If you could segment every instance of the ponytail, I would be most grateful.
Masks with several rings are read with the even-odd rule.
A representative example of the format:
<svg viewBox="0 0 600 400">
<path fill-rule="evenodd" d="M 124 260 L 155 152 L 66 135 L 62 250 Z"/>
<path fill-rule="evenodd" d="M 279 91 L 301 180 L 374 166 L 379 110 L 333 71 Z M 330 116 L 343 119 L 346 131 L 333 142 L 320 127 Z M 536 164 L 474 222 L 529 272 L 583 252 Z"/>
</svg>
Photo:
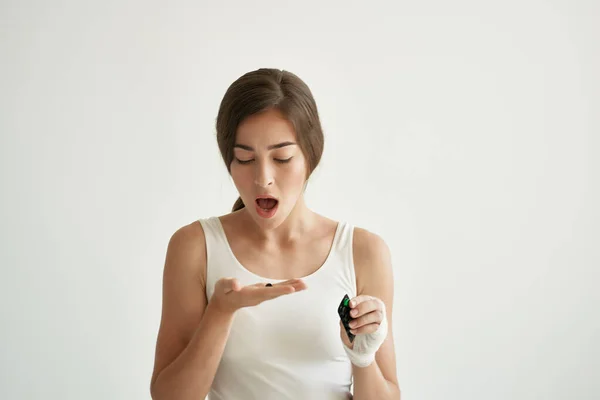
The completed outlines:
<svg viewBox="0 0 600 400">
<path fill-rule="evenodd" d="M 234 212 L 241 209 L 245 207 L 245 206 L 241 198 L 242 197 L 238 197 L 238 198 L 234 204 L 232 208 L 232 212 Z"/>
</svg>

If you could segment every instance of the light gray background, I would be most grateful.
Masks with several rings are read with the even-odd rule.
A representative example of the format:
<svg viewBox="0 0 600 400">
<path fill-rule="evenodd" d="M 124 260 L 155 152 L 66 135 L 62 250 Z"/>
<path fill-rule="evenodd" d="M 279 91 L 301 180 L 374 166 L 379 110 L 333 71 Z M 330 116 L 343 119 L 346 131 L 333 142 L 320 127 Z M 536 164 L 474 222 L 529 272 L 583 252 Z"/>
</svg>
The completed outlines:
<svg viewBox="0 0 600 400">
<path fill-rule="evenodd" d="M 311 2 L 216 2 L 68 1 L 52 2 L 13 0 L 0 3 L 1 259 L 0 399 L 147 399 L 160 313 L 162 268 L 168 238 L 177 228 L 198 218 L 228 213 L 237 195 L 219 155 L 214 134 L 216 111 L 227 86 L 243 73 L 261 67 L 283 68 L 300 75 L 311 87 L 319 107 L 326 136 L 324 158 L 307 189 L 309 207 L 332 218 L 346 220 L 382 235 L 392 250 L 395 278 L 395 335 L 399 378 L 404 400 L 600 399 L 599 293 L 599 208 L 600 5 L 597 1 Z"/>
</svg>

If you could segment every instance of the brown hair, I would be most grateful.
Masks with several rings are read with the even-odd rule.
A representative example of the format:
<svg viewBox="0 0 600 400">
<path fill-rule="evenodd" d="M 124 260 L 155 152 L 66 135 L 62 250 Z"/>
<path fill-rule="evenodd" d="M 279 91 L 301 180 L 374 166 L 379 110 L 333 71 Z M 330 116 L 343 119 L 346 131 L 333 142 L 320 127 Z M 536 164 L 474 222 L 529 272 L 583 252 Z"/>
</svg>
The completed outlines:
<svg viewBox="0 0 600 400">
<path fill-rule="evenodd" d="M 237 127 L 248 116 L 271 109 L 277 109 L 291 122 L 296 133 L 298 144 L 307 161 L 307 180 L 319 163 L 323 152 L 324 144 L 324 138 L 316 104 L 309 87 L 296 75 L 288 71 L 276 69 L 261 68 L 244 74 L 231 84 L 227 90 L 221 102 L 216 121 L 217 142 L 223 159 L 229 173 L 231 173 L 230 166 L 233 160 L 233 150 L 236 138 Z M 232 209 L 232 213 L 246 206 L 239 196 Z"/>
</svg>

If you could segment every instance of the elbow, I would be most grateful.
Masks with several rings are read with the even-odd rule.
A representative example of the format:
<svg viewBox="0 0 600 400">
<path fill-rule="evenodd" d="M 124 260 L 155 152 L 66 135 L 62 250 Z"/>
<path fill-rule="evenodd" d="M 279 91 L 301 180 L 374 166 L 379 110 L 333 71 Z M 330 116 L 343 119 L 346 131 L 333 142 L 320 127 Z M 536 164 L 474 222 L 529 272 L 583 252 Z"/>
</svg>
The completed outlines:
<svg viewBox="0 0 600 400">
<path fill-rule="evenodd" d="M 150 394 L 150 398 L 153 400 L 161 400 L 161 396 L 159 395 L 158 386 L 158 375 L 151 380 L 151 381 L 149 389 Z"/>
<path fill-rule="evenodd" d="M 149 389 L 150 394 L 150 398 L 153 400 L 158 400 L 158 398 L 156 392 L 155 385 L 156 387 L 155 382 L 151 382 Z"/>
<path fill-rule="evenodd" d="M 394 382 L 390 382 L 388 381 L 387 389 L 385 395 L 382 397 L 391 400 L 401 400 L 401 392 L 398 384 Z"/>
<path fill-rule="evenodd" d="M 401 400 L 401 391 L 398 384 L 394 384 L 390 385 L 393 387 L 391 388 L 392 394 L 393 392 L 392 398 L 397 400 Z"/>
</svg>

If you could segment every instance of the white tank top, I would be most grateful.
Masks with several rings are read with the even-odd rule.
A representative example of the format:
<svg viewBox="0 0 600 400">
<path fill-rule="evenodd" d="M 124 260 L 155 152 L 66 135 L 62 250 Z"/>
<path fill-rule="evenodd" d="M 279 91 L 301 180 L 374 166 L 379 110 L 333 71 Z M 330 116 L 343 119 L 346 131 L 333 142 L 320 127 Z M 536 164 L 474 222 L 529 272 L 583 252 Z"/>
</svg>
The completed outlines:
<svg viewBox="0 0 600 400">
<path fill-rule="evenodd" d="M 271 400 L 301 399 L 306 400 L 344 400 L 351 399 L 352 367 L 342 345 L 337 309 L 345 294 L 351 298 L 356 296 L 356 283 L 352 252 L 353 227 L 345 222 L 339 222 L 331 249 L 325 261 L 317 271 L 303 278 L 307 285 L 306 290 L 267 301 L 257 306 L 240 309 L 236 312 L 224 351 L 208 396 L 208 400 L 248 400 L 252 399 Z M 207 276 L 206 295 L 209 300 L 213 293 L 215 284 L 221 277 L 236 277 L 242 285 L 284 281 L 262 277 L 247 270 L 234 255 L 218 217 L 214 216 L 199 220 L 205 232 L 207 253 Z"/>
</svg>

